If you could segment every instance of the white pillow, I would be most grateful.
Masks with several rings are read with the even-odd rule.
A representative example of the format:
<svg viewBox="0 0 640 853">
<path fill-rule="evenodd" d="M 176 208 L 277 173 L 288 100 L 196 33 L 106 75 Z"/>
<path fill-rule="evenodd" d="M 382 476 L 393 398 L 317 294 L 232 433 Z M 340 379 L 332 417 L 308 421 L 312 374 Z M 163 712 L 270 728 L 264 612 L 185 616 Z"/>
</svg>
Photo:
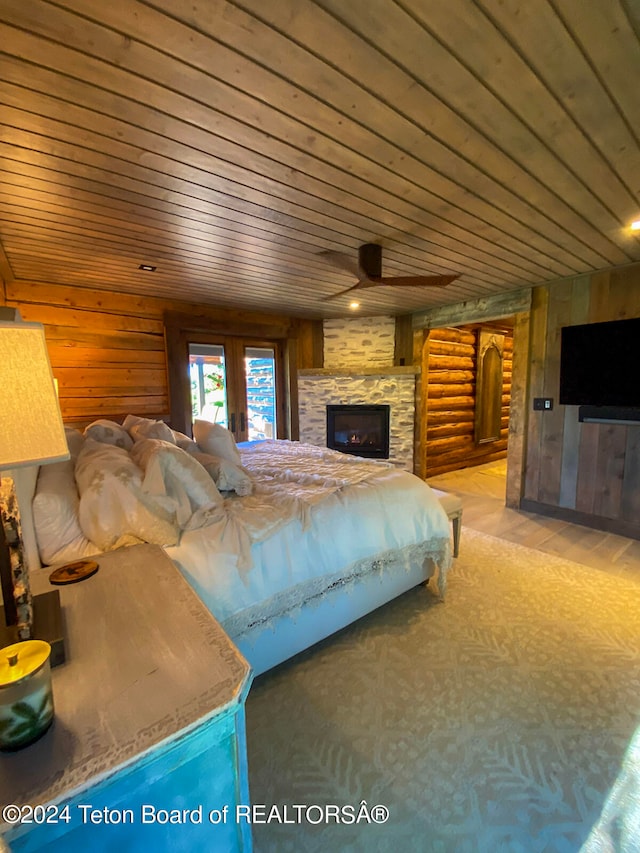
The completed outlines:
<svg viewBox="0 0 640 853">
<path fill-rule="evenodd" d="M 71 459 L 75 462 L 84 442 L 84 435 L 77 429 L 65 426 L 65 435 Z"/>
<path fill-rule="evenodd" d="M 142 489 L 143 473 L 125 450 L 116 446 L 97 442 L 88 437 L 76 463 L 75 474 L 80 495 L 79 520 L 83 532 L 103 550 L 111 550 L 122 546 L 144 542 L 161 545 L 176 545 L 180 536 L 174 514 L 159 501 Z"/>
<path fill-rule="evenodd" d="M 127 414 L 123 420 L 122 427 L 128 432 L 130 432 L 131 428 L 136 424 L 140 423 L 148 419 L 137 416 L 132 414 Z"/>
<path fill-rule="evenodd" d="M 240 496 L 246 496 L 251 494 L 253 490 L 253 483 L 249 474 L 245 469 L 221 457 L 210 454 L 195 451 L 191 454 L 203 467 L 211 477 L 220 491 L 233 491 Z"/>
<path fill-rule="evenodd" d="M 200 452 L 198 446 L 194 440 L 185 434 L 178 431 L 172 430 L 173 439 L 175 444 L 182 449 L 190 453 L 196 452 Z"/>
<path fill-rule="evenodd" d="M 172 443 L 153 439 L 142 439 L 136 442 L 131 452 L 131 459 L 145 471 L 142 489 L 162 502 L 167 509 L 174 507 L 176 520 L 181 529 L 191 526 L 192 516 L 200 510 L 208 510 L 222 504 L 223 500 L 212 479 L 199 462 L 192 456 Z M 200 515 L 198 524 L 204 519 Z"/>
<path fill-rule="evenodd" d="M 25 561 L 29 570 L 34 571 L 42 566 L 37 541 L 32 509 L 33 500 L 35 495 L 38 476 L 40 465 L 29 465 L 15 469 L 9 469 L 1 473 L 13 479 L 16 499 L 20 510 L 20 522 Z M 0 480 L 0 492 L 3 487 Z"/>
<path fill-rule="evenodd" d="M 40 466 L 35 494 L 32 503 L 33 519 L 41 562 L 46 565 L 80 559 L 98 552 L 99 548 L 87 539 L 80 526 L 78 517 L 79 499 L 74 474 L 74 460 L 69 460 Z"/>
<path fill-rule="evenodd" d="M 132 439 L 126 430 L 119 424 L 113 421 L 106 419 L 99 419 L 90 424 L 85 428 L 84 433 L 85 439 L 91 438 L 96 441 L 113 445 L 128 450 L 134 445 Z"/>
<path fill-rule="evenodd" d="M 193 426 L 194 438 L 202 452 L 223 458 L 237 465 L 241 465 L 241 458 L 232 433 L 221 425 L 202 420 L 195 420 Z"/>
<path fill-rule="evenodd" d="M 160 420 L 140 419 L 129 428 L 129 435 L 133 438 L 135 442 L 145 439 L 156 439 L 175 444 L 173 432 L 167 424 Z"/>
</svg>

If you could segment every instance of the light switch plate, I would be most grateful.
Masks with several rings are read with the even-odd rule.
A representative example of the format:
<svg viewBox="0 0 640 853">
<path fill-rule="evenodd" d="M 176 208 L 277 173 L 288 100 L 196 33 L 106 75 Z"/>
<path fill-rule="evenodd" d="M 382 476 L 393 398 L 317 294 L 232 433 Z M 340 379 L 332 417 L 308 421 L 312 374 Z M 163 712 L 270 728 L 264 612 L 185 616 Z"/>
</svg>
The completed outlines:
<svg viewBox="0 0 640 853">
<path fill-rule="evenodd" d="M 553 398 L 548 398 L 538 397 L 533 399 L 533 409 L 537 411 L 549 411 L 553 409 Z"/>
</svg>

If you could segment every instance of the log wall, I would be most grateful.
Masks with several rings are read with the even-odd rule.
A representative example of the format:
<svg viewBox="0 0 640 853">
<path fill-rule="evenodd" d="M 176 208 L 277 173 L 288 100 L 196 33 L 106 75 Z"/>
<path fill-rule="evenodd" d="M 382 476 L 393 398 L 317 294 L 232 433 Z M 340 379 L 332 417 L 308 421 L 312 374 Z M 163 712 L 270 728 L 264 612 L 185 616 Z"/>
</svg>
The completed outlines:
<svg viewBox="0 0 640 853">
<path fill-rule="evenodd" d="M 146 297 L 52 284 L 13 281 L 4 285 L 4 304 L 19 309 L 23 320 L 41 322 L 44 328 L 54 375 L 58 381 L 60 403 L 64 422 L 83 424 L 100 417 L 119 418 L 128 413 L 168 418 L 169 402 L 163 316 L 167 312 L 182 312 L 210 319 L 212 323 L 240 329 L 244 322 L 254 328 L 259 324 L 267 333 L 270 327 L 281 336 L 283 328 L 298 345 L 291 348 L 299 353 L 291 367 L 312 367 L 314 330 L 313 323 L 281 315 L 206 307 L 181 301 Z"/>
<path fill-rule="evenodd" d="M 500 440 L 476 446 L 474 436 L 477 366 L 477 338 L 480 326 L 431 329 L 427 340 L 428 356 L 427 363 L 428 377 L 423 383 L 427 390 L 426 409 L 426 476 L 430 477 L 438 474 L 505 458 L 507 454 L 513 347 L 513 333 L 510 327 L 491 324 L 490 328 L 505 335 L 503 366 L 502 417 Z"/>
</svg>

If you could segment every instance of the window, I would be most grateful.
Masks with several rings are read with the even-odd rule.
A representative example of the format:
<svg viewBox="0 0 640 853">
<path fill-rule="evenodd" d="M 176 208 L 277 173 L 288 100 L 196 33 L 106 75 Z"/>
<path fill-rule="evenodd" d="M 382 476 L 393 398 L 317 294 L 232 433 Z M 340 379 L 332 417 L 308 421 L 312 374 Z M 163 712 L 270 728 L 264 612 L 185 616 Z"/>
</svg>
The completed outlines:
<svg viewBox="0 0 640 853">
<path fill-rule="evenodd" d="M 191 392 L 191 406 L 192 420 L 199 418 L 228 426 L 227 383 L 225 354 L 223 345 L 210 345 L 189 343 L 189 369 Z"/>
<path fill-rule="evenodd" d="M 277 419 L 276 346 L 252 346 L 234 339 L 221 344 L 188 343 L 192 419 L 200 418 L 221 424 L 250 441 L 277 437 Z M 231 356 L 231 360 L 227 360 L 227 350 Z"/>
</svg>

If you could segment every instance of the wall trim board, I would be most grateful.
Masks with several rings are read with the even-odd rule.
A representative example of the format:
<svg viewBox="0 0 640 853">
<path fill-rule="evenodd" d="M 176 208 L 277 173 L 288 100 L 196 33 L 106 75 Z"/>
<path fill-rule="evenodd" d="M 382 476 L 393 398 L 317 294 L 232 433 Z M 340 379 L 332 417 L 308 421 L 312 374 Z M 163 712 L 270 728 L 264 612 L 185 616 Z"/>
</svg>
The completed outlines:
<svg viewBox="0 0 640 853">
<path fill-rule="evenodd" d="M 423 312 L 419 312 L 412 315 L 412 324 L 414 329 L 424 328 L 429 329 L 441 327 L 467 325 L 471 323 L 480 323 L 530 311 L 533 287 L 501 293 L 491 296 L 440 307 Z"/>
<path fill-rule="evenodd" d="M 524 490 L 524 474 L 529 420 L 528 416 L 527 391 L 529 384 L 530 312 L 524 312 L 515 316 L 513 335 L 511 393 L 509 415 L 509 430 L 507 450 L 507 474 L 505 502 L 506 506 L 514 508 L 518 506 Z"/>
<path fill-rule="evenodd" d="M 412 320 L 412 316 L 410 315 L 400 315 L 395 317 L 394 365 L 398 366 L 409 365 L 413 363 L 414 351 L 413 353 L 414 343 Z"/>
<path fill-rule="evenodd" d="M 300 362 L 300 366 L 318 367 L 324 367 L 324 337 L 323 324 L 321 320 L 309 321 L 310 329 L 310 334 L 306 336 L 309 340 L 310 362 L 308 365 L 301 357 Z"/>
<path fill-rule="evenodd" d="M 586 527 L 635 539 L 640 541 L 640 525 L 621 520 L 579 511 L 564 507 L 556 506 L 524 498 L 520 502 L 519 510 L 539 514 L 548 517 L 571 523 L 579 524 Z"/>
<path fill-rule="evenodd" d="M 163 317 L 165 327 L 192 332 L 203 332 L 209 334 L 237 335 L 235 336 L 285 339 L 296 335 L 297 325 L 290 322 L 284 321 L 282 317 L 274 316 L 273 322 L 260 320 L 256 322 L 251 320 L 237 319 L 231 319 L 227 317 L 217 317 L 200 312 L 191 314 L 172 311 L 165 311 Z"/>
<path fill-rule="evenodd" d="M 0 280 L 6 285 L 15 280 L 15 277 L 12 268 L 1 241 L 0 243 Z M 4 290 L 4 298 L 6 303 L 6 287 Z"/>
</svg>

